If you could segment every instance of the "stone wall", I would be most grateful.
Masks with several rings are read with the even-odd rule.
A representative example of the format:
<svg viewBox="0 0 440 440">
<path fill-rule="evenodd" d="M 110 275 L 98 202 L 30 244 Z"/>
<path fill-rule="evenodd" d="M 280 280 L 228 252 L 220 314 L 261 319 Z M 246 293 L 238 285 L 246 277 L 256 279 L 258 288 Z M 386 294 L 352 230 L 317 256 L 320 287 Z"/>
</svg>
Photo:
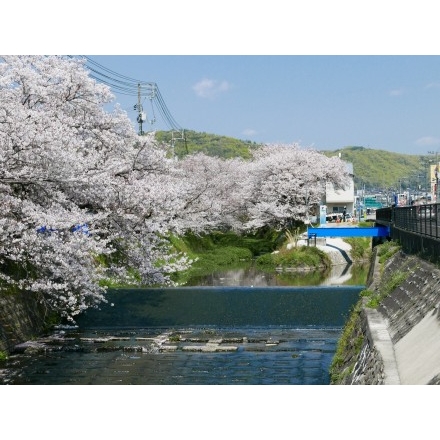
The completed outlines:
<svg viewBox="0 0 440 440">
<path fill-rule="evenodd" d="M 45 321 L 46 315 L 44 310 L 39 304 L 34 295 L 21 293 L 4 293 L 0 295 L 0 351 L 7 352 L 11 352 L 15 345 L 31 339 L 37 335 L 41 334 L 45 327 Z"/>
<path fill-rule="evenodd" d="M 440 356 L 435 355 L 438 351 L 437 342 L 440 338 L 440 319 L 439 315 L 440 293 L 440 271 L 438 267 L 414 255 L 408 255 L 403 252 L 398 252 L 381 268 L 375 252 L 366 288 L 373 291 L 383 289 L 384 283 L 395 273 L 406 273 L 406 279 L 393 289 L 389 295 L 383 299 L 377 309 L 372 309 L 365 306 L 367 300 L 361 299 L 361 310 L 359 314 L 358 327 L 353 331 L 363 336 L 363 344 L 353 364 L 354 353 L 346 354 L 345 358 L 352 363 L 341 368 L 351 372 L 340 380 L 339 384 L 438 384 L 440 380 Z M 423 367 L 423 374 L 417 371 Z M 426 324 L 431 316 L 430 323 Z"/>
<path fill-rule="evenodd" d="M 359 355 L 359 360 L 356 364 L 353 373 L 350 377 L 350 381 L 345 384 L 355 385 L 382 385 L 385 383 L 384 370 L 384 364 L 380 354 L 373 344 L 373 347 L 367 338 Z"/>
</svg>

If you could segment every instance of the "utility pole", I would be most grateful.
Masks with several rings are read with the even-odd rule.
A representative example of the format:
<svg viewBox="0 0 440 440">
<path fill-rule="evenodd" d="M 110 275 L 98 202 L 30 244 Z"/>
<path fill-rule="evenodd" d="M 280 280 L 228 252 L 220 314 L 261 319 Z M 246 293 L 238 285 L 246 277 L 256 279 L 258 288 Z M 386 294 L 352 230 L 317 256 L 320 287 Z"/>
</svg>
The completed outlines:
<svg viewBox="0 0 440 440">
<path fill-rule="evenodd" d="M 428 193 L 430 193 L 430 164 L 431 160 L 430 160 L 426 162 L 426 182 L 425 199 L 425 203 L 429 202 L 428 201 Z"/>
<path fill-rule="evenodd" d="M 138 84 L 138 103 L 134 106 L 134 110 L 138 111 L 137 121 L 139 125 L 139 130 L 138 135 L 143 135 L 144 134 L 142 124 L 143 126 L 143 123 L 146 119 L 146 115 L 143 111 L 143 108 L 141 102 L 141 87 L 139 83 Z"/>
<path fill-rule="evenodd" d="M 137 120 L 139 124 L 139 135 L 141 135 L 143 134 L 142 125 L 142 113 L 141 98 L 140 89 L 140 85 L 138 82 L 138 116 Z"/>
<path fill-rule="evenodd" d="M 438 154 L 438 150 L 436 151 L 428 151 L 428 154 L 435 154 L 435 202 L 438 203 L 439 195 L 439 169 Z"/>
</svg>

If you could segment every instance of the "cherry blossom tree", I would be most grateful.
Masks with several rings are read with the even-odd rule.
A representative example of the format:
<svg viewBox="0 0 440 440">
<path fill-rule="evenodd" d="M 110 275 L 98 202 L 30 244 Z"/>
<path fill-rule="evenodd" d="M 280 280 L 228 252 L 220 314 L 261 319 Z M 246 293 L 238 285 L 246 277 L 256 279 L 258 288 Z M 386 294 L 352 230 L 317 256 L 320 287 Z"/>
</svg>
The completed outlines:
<svg viewBox="0 0 440 440">
<path fill-rule="evenodd" d="M 337 157 L 329 158 L 313 149 L 304 149 L 296 145 L 267 145 L 255 150 L 253 160 L 231 159 L 222 159 L 199 154 L 188 156 L 176 164 L 178 184 L 180 191 L 174 191 L 179 196 L 174 199 L 173 204 L 179 207 L 176 213 L 176 219 L 182 227 L 198 232 L 220 228 L 229 228 L 240 232 L 258 229 L 265 226 L 279 228 L 289 227 L 294 222 L 305 222 L 311 208 L 317 206 L 324 196 L 326 183 L 330 182 L 336 187 L 344 187 L 348 182 L 348 176 L 344 162 Z"/>
<path fill-rule="evenodd" d="M 98 83 L 90 77 L 82 60 L 59 56 L 5 56 L 0 59 L 0 232 L 0 290 L 14 288 L 36 293 L 43 304 L 70 319 L 89 307 L 97 307 L 105 298 L 107 280 L 134 285 L 162 285 L 170 283 L 170 274 L 188 267 L 191 263 L 186 256 L 174 254 L 167 238 L 171 233 L 181 234 L 188 230 L 199 232 L 230 228 L 240 231 L 266 226 L 283 227 L 293 219 L 304 220 L 308 207 L 319 202 L 324 190 L 324 182 L 331 181 L 335 186 L 344 185 L 346 177 L 343 161 L 328 158 L 312 150 L 303 150 L 296 146 L 266 146 L 256 151 L 253 160 L 232 159 L 224 160 L 201 154 L 190 155 L 177 162 L 166 156 L 167 149 L 155 141 L 154 135 L 138 136 L 126 114 L 116 106 L 111 112 L 104 109 L 115 99 L 107 86 Z"/>
<path fill-rule="evenodd" d="M 54 56 L 7 56 L 0 59 L 0 198 L 2 210 L 0 220 L 0 289 L 14 286 L 27 291 L 36 292 L 49 309 L 55 309 L 70 318 L 90 306 L 95 306 L 104 299 L 105 289 L 101 282 L 110 275 L 122 281 L 146 284 L 167 282 L 167 273 L 186 267 L 185 258 L 174 257 L 160 235 L 167 230 L 166 214 L 160 210 L 167 186 L 163 181 L 168 172 L 169 162 L 150 137 L 141 138 L 137 136 L 126 114 L 116 107 L 112 112 L 105 111 L 103 106 L 114 99 L 109 89 L 90 78 L 81 60 Z M 87 230 L 72 231 L 76 226 L 87 224 Z"/>
<path fill-rule="evenodd" d="M 270 226 L 280 228 L 289 227 L 292 221 L 305 221 L 312 206 L 319 204 L 325 193 L 325 182 L 332 182 L 335 187 L 343 187 L 348 184 L 348 174 L 343 161 L 336 157 L 329 158 L 313 149 L 303 149 L 295 145 L 266 145 L 254 153 L 254 159 L 249 165 L 241 197 L 248 216 L 244 226 L 248 228 L 258 228 L 264 226 Z"/>
<path fill-rule="evenodd" d="M 244 160 L 239 158 L 223 159 L 208 156 L 202 153 L 198 153 L 184 158 L 176 164 L 176 175 L 180 189 L 176 215 L 180 224 L 186 229 L 195 232 L 202 232 L 217 229 L 231 229 L 236 225 L 240 207 L 234 201 L 237 194 L 241 191 L 240 187 L 248 165 Z"/>
</svg>

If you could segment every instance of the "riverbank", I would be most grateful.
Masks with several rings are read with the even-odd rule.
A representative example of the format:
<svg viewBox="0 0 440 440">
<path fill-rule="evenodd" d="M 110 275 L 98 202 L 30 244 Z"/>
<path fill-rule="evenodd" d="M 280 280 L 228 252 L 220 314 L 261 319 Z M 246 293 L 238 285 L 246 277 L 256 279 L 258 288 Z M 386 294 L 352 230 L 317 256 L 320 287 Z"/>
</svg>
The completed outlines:
<svg viewBox="0 0 440 440">
<path fill-rule="evenodd" d="M 325 238 L 322 243 L 318 242 L 316 247 L 326 253 L 331 259 L 333 265 L 344 265 L 353 263 L 353 259 L 351 255 L 352 246 L 341 238 Z"/>
<path fill-rule="evenodd" d="M 332 384 L 400 384 L 405 385 L 440 384 L 440 271 L 438 267 L 419 258 L 399 251 L 382 263 L 379 254 L 380 246 L 375 249 L 367 287 L 362 297 L 352 312 L 342 335 L 331 369 Z"/>
<path fill-rule="evenodd" d="M 366 289 L 350 315 L 338 344 L 338 349 L 331 367 L 331 384 L 440 384 L 440 268 L 413 255 L 407 255 L 400 251 L 384 259 L 380 252 L 383 247 L 377 246 L 374 251 Z M 0 327 L 1 332 L 0 351 L 9 352 L 16 345 L 27 340 L 31 340 L 43 331 L 45 323 L 44 310 L 39 309 L 36 301 L 28 296 L 14 297 L 10 295 L 0 300 L 0 305 L 2 309 Z M 349 252 L 348 246 L 338 242 L 345 252 Z M 336 252 L 330 245 L 327 251 Z"/>
<path fill-rule="evenodd" d="M 11 352 L 16 345 L 28 340 L 32 339 L 44 332 L 48 325 L 47 317 L 44 309 L 37 299 L 35 295 L 28 293 L 13 292 L 15 293 L 4 293 L 0 294 L 0 353 L 6 354 Z"/>
</svg>

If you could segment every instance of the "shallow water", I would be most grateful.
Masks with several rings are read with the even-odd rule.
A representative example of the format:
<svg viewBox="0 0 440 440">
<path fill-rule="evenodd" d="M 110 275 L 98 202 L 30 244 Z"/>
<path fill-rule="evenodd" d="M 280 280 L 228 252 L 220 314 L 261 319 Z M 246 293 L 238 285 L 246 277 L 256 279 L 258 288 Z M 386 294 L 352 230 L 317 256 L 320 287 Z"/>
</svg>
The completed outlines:
<svg viewBox="0 0 440 440">
<path fill-rule="evenodd" d="M 154 341 L 162 338 L 171 329 L 127 329 L 123 331 L 98 331 L 91 333 L 77 332 L 74 340 L 44 353 L 15 355 L 10 359 L 2 380 L 4 384 L 41 384 L 108 385 L 121 384 L 130 385 L 222 385 L 235 384 L 248 385 L 329 384 L 328 370 L 341 329 L 321 328 L 215 328 L 205 329 L 183 328 L 176 331 L 185 337 L 183 341 L 166 343 L 160 347 Z"/>
<path fill-rule="evenodd" d="M 144 385 L 227 384 L 287 384 L 324 385 L 329 383 L 329 369 L 343 325 L 353 304 L 357 301 L 362 286 L 314 287 L 224 287 L 218 286 L 165 289 L 115 289 L 109 293 L 109 303 L 102 306 L 100 310 L 90 310 L 79 318 L 76 327 L 61 328 L 49 337 L 22 347 L 23 352 L 12 355 L 0 371 L 0 384 L 130 384 Z"/>
</svg>

